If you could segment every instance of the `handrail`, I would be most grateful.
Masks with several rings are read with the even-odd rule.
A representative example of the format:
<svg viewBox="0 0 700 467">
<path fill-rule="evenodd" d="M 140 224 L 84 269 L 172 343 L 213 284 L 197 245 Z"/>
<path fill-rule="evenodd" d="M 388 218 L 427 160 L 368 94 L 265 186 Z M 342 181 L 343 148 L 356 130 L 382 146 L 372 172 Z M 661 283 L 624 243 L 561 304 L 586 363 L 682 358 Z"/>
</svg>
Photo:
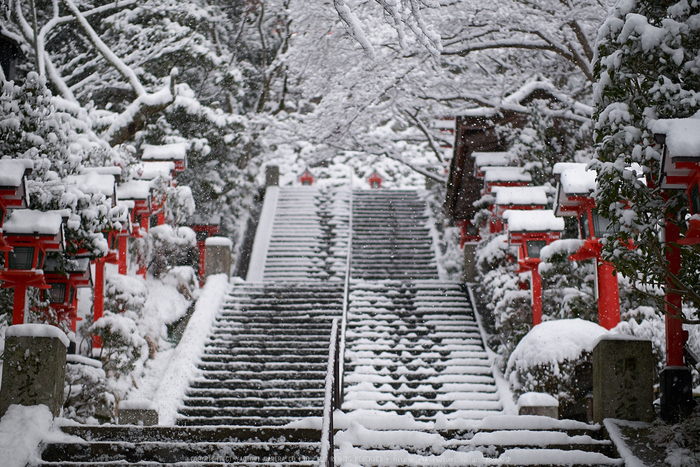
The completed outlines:
<svg viewBox="0 0 700 467">
<path fill-rule="evenodd" d="M 319 463 L 319 467 L 333 467 L 334 463 L 334 439 L 333 414 L 335 409 L 339 407 L 339 402 L 337 398 L 337 394 L 339 366 L 339 337 L 338 318 L 334 318 L 332 324 L 330 339 L 328 363 L 325 381 L 325 387 L 324 402 Z"/>
<path fill-rule="evenodd" d="M 338 384 L 339 388 L 338 409 L 342 405 L 343 399 L 344 373 L 344 369 L 346 341 L 347 317 L 349 302 L 349 294 L 351 275 L 352 249 L 353 245 L 353 200 L 352 177 L 351 175 L 350 180 L 349 220 L 348 227 L 348 247 L 346 261 L 345 279 L 343 301 L 340 341 L 340 348 L 339 361 L 340 371 Z"/>
</svg>

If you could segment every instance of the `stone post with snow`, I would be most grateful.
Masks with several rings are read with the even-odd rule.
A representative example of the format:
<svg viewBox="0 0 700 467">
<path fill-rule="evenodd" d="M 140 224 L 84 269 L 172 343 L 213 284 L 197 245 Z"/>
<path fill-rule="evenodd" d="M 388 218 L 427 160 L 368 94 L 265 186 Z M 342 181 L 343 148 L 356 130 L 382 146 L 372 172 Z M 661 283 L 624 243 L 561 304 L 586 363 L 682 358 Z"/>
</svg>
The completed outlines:
<svg viewBox="0 0 700 467">
<path fill-rule="evenodd" d="M 654 365 L 651 341 L 628 336 L 607 334 L 600 338 L 593 350 L 593 413 L 594 421 L 600 423 L 606 418 L 644 421 L 651 422 L 655 417 L 653 405 L 653 371 Z"/>
<path fill-rule="evenodd" d="M 0 389 L 0 418 L 4 415 L 11 404 L 30 406 L 42 404 L 46 405 L 54 416 L 58 416 L 64 401 L 64 390 L 67 347 L 70 342 L 66 335 L 58 328 L 50 325 L 36 324 L 11 325 L 6 332 L 2 385 Z"/>
<path fill-rule="evenodd" d="M 223 273 L 230 276 L 231 266 L 231 253 L 233 244 L 231 240 L 225 237 L 209 237 L 205 243 L 205 277 L 215 274 L 219 274 Z"/>
</svg>

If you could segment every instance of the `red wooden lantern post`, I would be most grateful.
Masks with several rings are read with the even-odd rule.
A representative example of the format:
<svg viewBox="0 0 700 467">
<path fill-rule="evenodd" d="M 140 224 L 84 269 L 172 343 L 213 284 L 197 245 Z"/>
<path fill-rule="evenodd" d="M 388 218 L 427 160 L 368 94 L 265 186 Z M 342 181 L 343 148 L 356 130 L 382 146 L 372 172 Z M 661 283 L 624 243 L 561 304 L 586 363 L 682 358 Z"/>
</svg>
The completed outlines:
<svg viewBox="0 0 700 467">
<path fill-rule="evenodd" d="M 131 238 L 139 238 L 148 233 L 150 217 L 152 210 L 151 205 L 152 197 L 151 182 L 146 180 L 134 180 L 129 182 L 123 183 L 118 186 L 119 199 L 133 204 L 130 209 L 131 215 L 131 223 L 137 227 L 132 230 Z M 142 257 L 138 259 L 139 267 L 137 273 L 145 278 L 146 276 L 146 266 Z M 120 241 L 120 274 L 122 273 L 121 268 L 122 246 Z M 126 246 L 124 246 L 123 256 L 125 261 L 126 255 Z"/>
<path fill-rule="evenodd" d="M 308 168 L 299 176 L 299 182 L 304 186 L 311 186 L 315 182 L 315 178 Z"/>
<path fill-rule="evenodd" d="M 23 324 L 25 319 L 26 301 L 26 294 L 28 287 L 48 288 L 42 269 L 47 252 L 64 251 L 64 244 L 63 225 L 66 213 L 62 211 L 51 211 L 45 212 L 23 209 L 12 211 L 5 222 L 3 228 L 4 237 L 8 245 L 12 247 L 12 251 L 5 251 L 5 268 L 0 273 L 0 278 L 3 282 L 2 288 L 15 288 L 13 311 L 13 324 Z"/>
<path fill-rule="evenodd" d="M 26 178 L 31 172 L 33 168 L 33 162 L 30 160 L 0 160 L 0 251 L 6 252 L 11 250 L 12 248 L 7 242 L 4 237 L 2 229 L 5 217 L 10 209 L 23 209 L 27 208 Z"/>
<path fill-rule="evenodd" d="M 381 188 L 381 185 L 383 181 L 383 179 L 375 170 L 370 177 L 368 179 L 368 184 L 369 182 L 371 188 L 377 189 Z"/>
<path fill-rule="evenodd" d="M 196 224 L 190 226 L 196 233 L 197 244 L 199 252 L 199 274 L 200 284 L 203 284 L 203 280 L 205 276 L 206 243 L 207 238 L 220 234 L 220 229 L 218 225 L 212 224 Z"/>
<path fill-rule="evenodd" d="M 507 223 L 508 237 L 509 244 L 518 247 L 518 262 L 519 268 L 518 273 L 531 272 L 532 278 L 532 284 L 533 326 L 542 323 L 542 296 L 541 277 L 539 273 L 540 255 L 541 250 L 552 242 L 559 239 L 564 228 L 564 220 L 554 216 L 553 211 L 549 210 L 508 210 L 502 214 Z"/>
<path fill-rule="evenodd" d="M 700 242 L 700 119 L 695 118 L 661 120 L 657 121 L 652 129 L 656 142 L 663 145 L 662 159 L 658 179 L 658 186 L 665 190 L 684 190 L 688 196 L 692 215 L 689 220 L 689 227 L 682 238 L 675 214 L 670 214 L 665 225 L 666 258 L 670 274 L 679 274 L 681 266 L 681 252 L 678 245 L 694 245 Z M 694 406 L 692 395 L 692 373 L 686 365 L 684 351 L 688 337 L 680 318 L 682 303 L 681 295 L 673 292 L 674 288 L 671 279 L 667 279 L 666 304 L 665 308 L 666 348 L 666 367 L 660 373 L 660 414 L 664 420 L 674 422 L 691 412 Z"/>
<path fill-rule="evenodd" d="M 592 196 L 596 186 L 596 171 L 585 171 L 586 164 L 581 164 L 577 167 L 572 167 L 562 171 L 557 190 L 557 199 L 555 203 L 555 214 L 562 217 L 574 216 L 579 220 L 580 235 L 584 242 L 581 248 L 568 258 L 572 261 L 580 261 L 592 259 L 596 260 L 597 284 L 597 293 L 599 317 L 599 324 L 608 330 L 614 328 L 620 321 L 619 298 L 619 290 L 616 270 L 612 264 L 601 259 L 602 245 L 599 239 L 610 232 L 610 226 L 608 221 L 597 214 L 595 201 Z"/>
<path fill-rule="evenodd" d="M 77 294 L 77 288 L 92 287 L 92 281 L 90 265 L 90 259 L 86 256 L 76 258 L 67 258 L 64 271 L 60 271 L 60 264 L 52 259 L 47 259 L 44 269 L 45 281 L 50 288 L 42 290 L 43 299 L 49 301 L 50 307 L 57 311 L 59 320 L 69 320 L 71 328 L 75 333 L 77 328 L 76 323 L 80 319 L 77 314 L 78 299 Z"/>
</svg>

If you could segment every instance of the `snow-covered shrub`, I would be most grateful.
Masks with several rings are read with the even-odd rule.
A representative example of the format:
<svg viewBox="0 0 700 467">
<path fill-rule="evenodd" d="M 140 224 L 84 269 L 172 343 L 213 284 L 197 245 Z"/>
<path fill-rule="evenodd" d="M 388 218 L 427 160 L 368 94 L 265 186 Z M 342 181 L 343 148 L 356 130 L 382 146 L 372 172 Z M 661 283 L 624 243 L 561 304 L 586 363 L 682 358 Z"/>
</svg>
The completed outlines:
<svg viewBox="0 0 700 467">
<path fill-rule="evenodd" d="M 477 291 L 480 301 L 488 311 L 487 321 L 490 321 L 499 338 L 498 349 L 504 364 L 510 353 L 518 342 L 530 329 L 532 325 L 532 311 L 530 294 L 529 290 L 522 290 L 520 277 L 515 273 L 516 267 L 508 244 L 506 235 L 497 235 L 483 241 L 477 250 L 476 259 L 480 279 Z"/>
<path fill-rule="evenodd" d="M 180 227 L 174 228 L 169 225 L 165 224 L 151 228 L 148 235 L 150 256 L 148 270 L 156 279 L 173 266 L 189 266 L 196 267 L 198 263 L 198 254 L 195 231 L 188 227 Z"/>
<path fill-rule="evenodd" d="M 148 355 L 148 345 L 145 339 L 139 334 L 137 325 L 133 318 L 120 313 L 116 314 L 105 310 L 104 316 L 95 322 L 90 329 L 91 334 L 101 337 L 102 345 L 99 357 L 108 376 L 120 377 L 127 374 L 135 368 L 135 364 L 144 354 Z"/>
<path fill-rule="evenodd" d="M 588 401 L 592 392 L 592 351 L 597 339 L 608 331 L 594 323 L 579 318 L 544 322 L 532 329 L 519 343 L 509 358 L 505 375 L 509 380 L 516 396 L 529 392 L 544 392 L 558 398 L 560 405 L 560 414 L 566 418 L 585 419 Z"/>
<path fill-rule="evenodd" d="M 99 336 L 103 342 L 99 357 L 108 375 L 117 377 L 130 371 L 134 368 L 135 364 L 144 354 L 148 356 L 147 343 L 138 330 L 137 323 L 142 316 L 142 311 L 148 295 L 148 289 L 145 282 L 142 278 L 134 276 L 114 275 L 107 278 L 105 290 L 105 315 L 90 326 L 89 331 L 92 335 Z"/>
<path fill-rule="evenodd" d="M 113 313 L 118 313 L 131 312 L 137 315 L 140 315 L 148 295 L 148 290 L 145 280 L 138 276 L 116 275 L 107 277 L 105 289 L 105 311 L 109 311 Z"/>
<path fill-rule="evenodd" d="M 542 261 L 539 267 L 542 280 L 543 315 L 555 319 L 582 318 L 596 323 L 598 319 L 597 304 L 594 297 L 595 274 L 593 261 L 572 262 L 568 257 L 579 249 L 584 241 L 576 239 L 564 239 L 556 241 L 542 249 L 540 257 Z"/>
<path fill-rule="evenodd" d="M 115 397 L 109 390 L 105 371 L 100 367 L 99 363 L 87 358 L 78 356 L 72 356 L 66 367 L 65 398 L 63 409 L 63 417 L 75 420 L 81 423 L 108 423 L 115 422 Z"/>
</svg>

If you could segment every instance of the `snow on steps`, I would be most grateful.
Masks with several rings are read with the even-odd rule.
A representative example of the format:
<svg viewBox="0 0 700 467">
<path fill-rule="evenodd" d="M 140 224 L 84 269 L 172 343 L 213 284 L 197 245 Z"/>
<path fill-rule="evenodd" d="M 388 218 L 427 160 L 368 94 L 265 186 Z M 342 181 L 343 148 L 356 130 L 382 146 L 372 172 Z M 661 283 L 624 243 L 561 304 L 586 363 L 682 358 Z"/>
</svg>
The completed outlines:
<svg viewBox="0 0 700 467">
<path fill-rule="evenodd" d="M 417 192 L 406 190 L 381 190 L 361 191 L 355 190 L 353 194 L 353 247 L 351 277 L 356 279 L 375 280 L 398 279 L 438 279 L 438 274 L 428 224 L 425 202 L 419 198 Z"/>
<path fill-rule="evenodd" d="M 417 420 L 433 420 L 437 417 L 479 419 L 503 410 L 491 368 L 471 306 L 458 284 L 435 281 L 353 281 L 348 319 L 344 410 L 349 411 L 358 409 L 391 411 L 400 415 L 409 413 Z"/>
<path fill-rule="evenodd" d="M 84 438 L 85 443 L 53 443 L 46 446 L 42 454 L 41 466 L 75 467 L 93 465 L 169 465 L 201 467 L 230 465 L 243 466 L 285 465 L 290 466 L 316 466 L 319 450 L 320 431 L 311 429 L 294 429 L 279 427 L 172 427 L 157 426 L 151 427 L 128 426 L 65 426 L 62 431 Z"/>
<path fill-rule="evenodd" d="M 270 232 L 257 230 L 256 237 L 265 237 L 270 240 L 266 244 L 266 257 L 251 260 L 265 263 L 259 274 L 254 272 L 248 275 L 248 281 L 276 282 L 281 281 L 344 281 L 349 235 L 350 201 L 350 190 L 342 188 L 295 187 L 297 188 L 280 188 L 275 199 L 275 207 L 266 211 L 272 218 L 260 223 L 261 226 L 272 226 Z M 251 272 L 260 270 L 251 263 Z"/>
<path fill-rule="evenodd" d="M 479 465 L 586 466 L 624 465 L 602 426 L 567 420 L 557 420 L 546 417 L 505 415 L 492 415 L 480 420 L 442 420 L 435 423 L 424 423 L 423 431 L 418 431 L 414 423 L 407 423 L 407 429 L 368 429 L 355 422 L 335 436 L 336 448 L 335 455 L 336 465 L 391 466 L 438 465 L 453 466 Z M 376 427 L 381 428 L 382 423 L 378 422 Z"/>
<path fill-rule="evenodd" d="M 207 343 L 200 364 L 201 375 L 193 381 L 184 398 L 184 405 L 179 411 L 178 425 L 282 425 L 303 417 L 320 416 L 323 404 L 323 391 L 332 318 L 341 314 L 343 289 L 341 284 L 316 282 L 288 284 L 239 284 L 235 286 L 218 317 Z"/>
</svg>

